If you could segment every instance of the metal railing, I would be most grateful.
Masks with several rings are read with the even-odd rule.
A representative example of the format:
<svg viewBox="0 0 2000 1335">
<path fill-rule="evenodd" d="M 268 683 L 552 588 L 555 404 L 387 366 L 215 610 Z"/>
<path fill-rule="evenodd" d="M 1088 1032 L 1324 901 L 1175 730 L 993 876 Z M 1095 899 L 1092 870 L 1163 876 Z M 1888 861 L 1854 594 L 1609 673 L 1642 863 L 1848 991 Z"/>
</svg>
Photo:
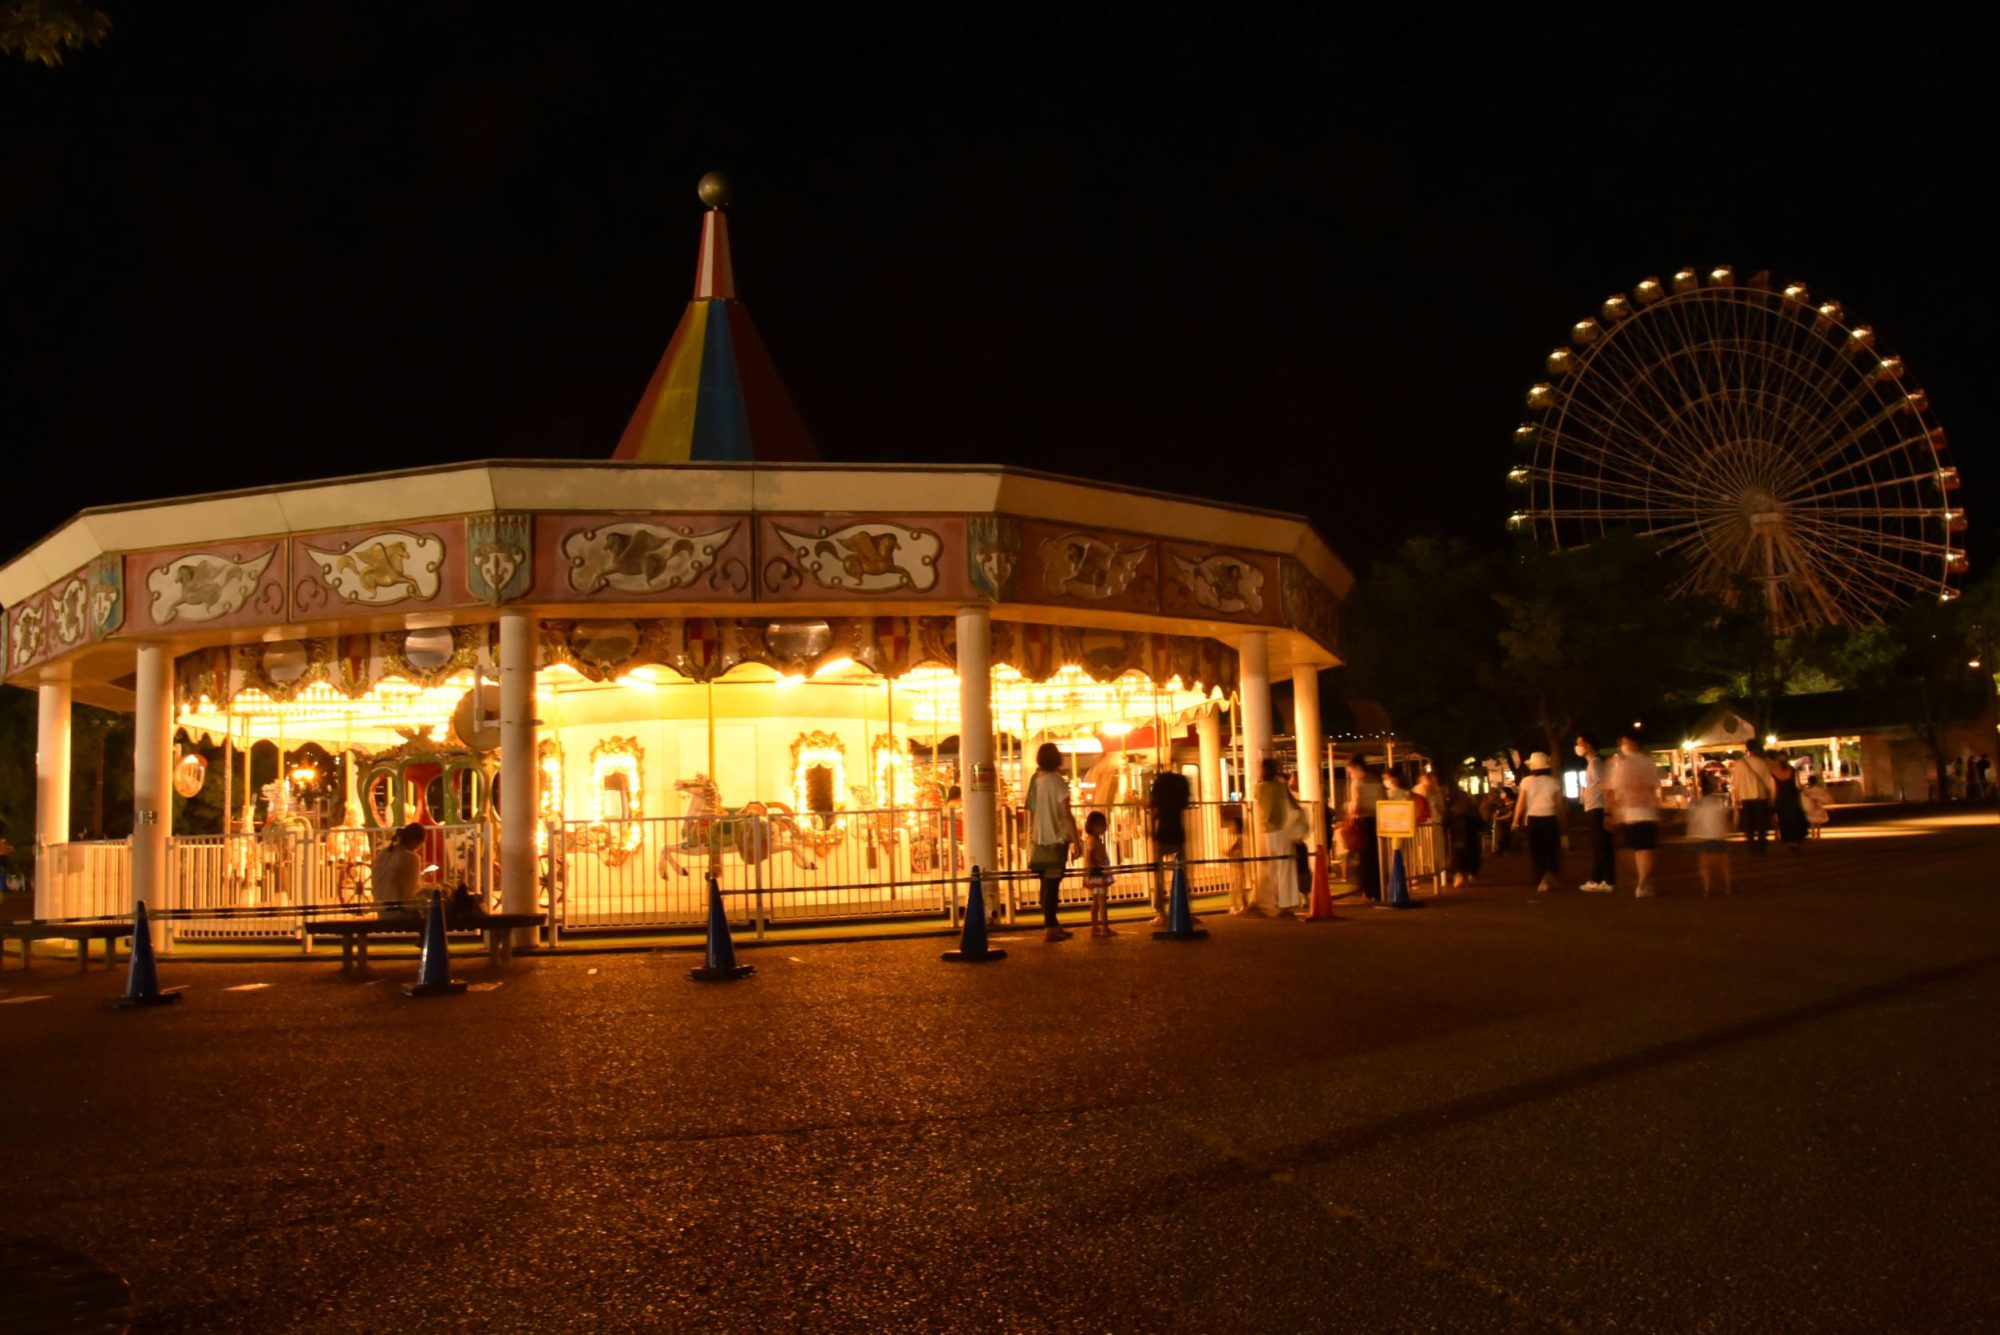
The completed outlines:
<svg viewBox="0 0 2000 1335">
<path fill-rule="evenodd" d="M 733 916 L 763 926 L 771 922 L 948 914 L 963 865 L 962 831 L 957 812 L 934 808 L 846 811 L 801 819 L 742 813 L 716 818 L 649 818 L 619 821 L 568 821 L 550 828 L 559 923 L 561 930 L 701 925 L 706 915 L 706 876 L 713 870 Z"/>
<path fill-rule="evenodd" d="M 713 869 L 732 919 L 762 931 L 776 923 L 932 916 L 960 922 L 968 867 L 961 809 L 924 807 L 836 812 L 802 820 L 761 814 L 548 823 L 542 831 L 539 907 L 550 912 L 550 943 L 562 932 L 698 928 L 706 921 L 706 876 Z M 173 940 L 308 940 L 303 927 L 312 916 L 376 909 L 370 881 L 373 858 L 395 831 L 346 827 L 315 831 L 302 823 L 246 833 L 170 837 L 162 925 Z M 45 846 L 40 864 L 36 916 L 49 920 L 130 917 L 130 847 L 122 840 Z M 1252 884 L 1258 859 L 1238 833 L 1239 803 L 1200 803 L 1187 812 L 1185 850 L 1191 889 L 1199 893 Z M 498 909 L 497 827 L 480 823 L 429 827 L 418 857 L 441 887 L 464 885 L 488 909 Z M 1160 854 L 1143 804 L 1076 808 L 1080 825 L 1093 809 L 1105 812 L 1115 903 L 1147 902 Z M 1022 812 L 1004 808 L 999 812 L 997 866 L 987 869 L 986 903 L 1009 921 L 1039 899 Z M 1061 903 L 1071 907 L 1089 902 L 1079 863 L 1071 862 L 1061 885 Z"/>
</svg>

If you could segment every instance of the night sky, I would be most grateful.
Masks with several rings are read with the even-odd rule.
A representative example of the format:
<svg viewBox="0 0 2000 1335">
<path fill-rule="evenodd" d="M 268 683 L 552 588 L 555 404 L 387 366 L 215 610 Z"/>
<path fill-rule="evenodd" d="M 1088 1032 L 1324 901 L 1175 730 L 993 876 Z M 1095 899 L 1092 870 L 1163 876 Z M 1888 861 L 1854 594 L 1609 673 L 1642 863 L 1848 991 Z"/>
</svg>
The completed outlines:
<svg viewBox="0 0 2000 1335">
<path fill-rule="evenodd" d="M 608 458 L 690 294 L 703 171 L 728 172 L 739 286 L 825 457 L 839 461 L 1002 461 L 1307 512 L 1357 569 L 1409 533 L 1442 528 L 1497 542 L 1512 499 L 1502 480 L 1524 392 L 1572 322 L 1644 276 L 1723 263 L 1802 280 L 1875 325 L 1929 393 L 1965 476 L 1975 574 L 1991 559 L 2000 499 L 1996 396 L 1992 45 L 1973 5 L 1951 14 L 1880 5 L 1864 19 L 1801 6 L 1791 20 L 1713 21 L 1713 9 L 1616 17 L 1589 5 L 1525 6 L 1450 18 L 1428 6 L 1322 6 L 1261 16 L 1066 10 L 922 24 L 735 5 L 169 5 L 100 0 L 116 24 L 111 40 L 56 69 L 0 65 L 0 427 L 10 468 L 2 546 L 11 554 L 84 505 L 485 457 Z"/>
</svg>

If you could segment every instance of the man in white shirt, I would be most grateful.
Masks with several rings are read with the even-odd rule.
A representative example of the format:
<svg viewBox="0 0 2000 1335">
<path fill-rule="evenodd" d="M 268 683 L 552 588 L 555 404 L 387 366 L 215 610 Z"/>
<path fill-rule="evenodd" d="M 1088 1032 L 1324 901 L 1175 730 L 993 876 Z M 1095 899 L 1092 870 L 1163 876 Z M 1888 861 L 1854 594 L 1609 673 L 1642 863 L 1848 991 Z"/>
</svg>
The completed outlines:
<svg viewBox="0 0 2000 1335">
<path fill-rule="evenodd" d="M 1582 791 L 1582 806 L 1589 829 L 1593 856 L 1592 875 L 1579 888 L 1588 892 L 1612 892 L 1615 878 L 1615 855 L 1608 825 L 1605 798 L 1606 765 L 1593 735 L 1581 732 L 1575 739 L 1575 754 L 1585 761 Z"/>
<path fill-rule="evenodd" d="M 1744 754 L 1730 764 L 1730 790 L 1740 829 L 1744 832 L 1754 853 L 1764 854 L 1771 820 L 1772 804 L 1776 794 L 1775 780 L 1761 741 L 1753 737 L 1745 745 Z"/>
<path fill-rule="evenodd" d="M 1625 833 L 1626 846 L 1633 852 L 1638 880 L 1634 897 L 1653 897 L 1652 871 L 1658 830 L 1660 777 L 1658 768 L 1645 752 L 1639 739 L 1629 732 L 1621 736 L 1619 753 L 1610 768 L 1610 798 Z"/>
</svg>

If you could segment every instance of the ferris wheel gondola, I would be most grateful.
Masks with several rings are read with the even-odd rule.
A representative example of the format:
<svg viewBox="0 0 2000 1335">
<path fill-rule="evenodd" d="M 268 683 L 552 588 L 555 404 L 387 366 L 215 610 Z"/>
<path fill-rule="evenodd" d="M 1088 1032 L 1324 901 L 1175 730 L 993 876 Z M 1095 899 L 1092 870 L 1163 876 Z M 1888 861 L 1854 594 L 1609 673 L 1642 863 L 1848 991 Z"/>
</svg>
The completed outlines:
<svg viewBox="0 0 2000 1335">
<path fill-rule="evenodd" d="M 1920 598 L 1953 599 L 1966 563 L 1958 535 L 1967 527 L 1943 431 L 1901 358 L 1883 350 L 1873 327 L 1850 320 L 1839 302 L 1814 299 L 1800 283 L 1777 287 L 1762 273 L 1744 280 L 1724 266 L 1644 280 L 1571 328 L 1569 344 L 1548 355 L 1545 378 L 1527 392 L 1531 419 L 1514 432 L 1520 455 L 1508 475 L 1527 495 L 1509 523 L 1549 549 L 1571 550 L 1621 528 L 1650 536 L 1682 567 L 1675 591 L 1734 596 L 1755 587 L 1776 629 L 1871 623 Z"/>
</svg>

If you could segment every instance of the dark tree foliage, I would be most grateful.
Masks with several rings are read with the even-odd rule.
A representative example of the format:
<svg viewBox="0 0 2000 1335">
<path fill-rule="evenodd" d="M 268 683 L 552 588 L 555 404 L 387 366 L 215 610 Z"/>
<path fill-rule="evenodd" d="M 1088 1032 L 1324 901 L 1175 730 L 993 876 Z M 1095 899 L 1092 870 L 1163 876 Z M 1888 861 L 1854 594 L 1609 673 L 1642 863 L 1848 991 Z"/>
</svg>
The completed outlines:
<svg viewBox="0 0 2000 1335">
<path fill-rule="evenodd" d="M 1833 667 L 1847 682 L 1874 695 L 1884 716 L 1900 720 L 1929 752 L 1941 781 L 1951 758 L 1946 737 L 1949 726 L 1981 716 L 1993 701 L 1994 666 L 1990 657 L 2000 622 L 2000 577 L 1990 575 L 1958 602 L 1915 602 L 1890 621 L 1845 634 L 1833 652 Z"/>
<path fill-rule="evenodd" d="M 1727 682 L 1727 654 L 1716 629 L 1722 609 L 1707 600 L 1668 598 L 1669 571 L 1644 541 L 1615 534 L 1580 552 L 1478 553 L 1458 539 L 1419 538 L 1372 566 L 1350 605 L 1347 622 L 1353 693 L 1381 700 L 1399 732 L 1443 757 L 1491 754 L 1511 746 L 1566 754 L 1566 739 L 1580 729 L 1612 732 L 1654 707 L 1693 699 Z"/>
<path fill-rule="evenodd" d="M 101 42 L 110 34 L 111 22 L 107 15 L 81 0 L 0 0 L 0 53 L 20 55 L 26 61 L 50 67 L 61 65 L 64 55 Z"/>
<path fill-rule="evenodd" d="M 1423 536 L 1405 543 L 1391 559 L 1377 561 L 1358 585 L 1345 613 L 1345 641 L 1351 669 L 1344 684 L 1349 695 L 1381 702 L 1400 733 L 1442 759 L 1489 754 L 1505 746 L 1511 731 L 1502 699 L 1497 638 L 1504 621 L 1495 596 L 1506 570 L 1497 556 L 1476 552 L 1461 540 Z"/>
</svg>

